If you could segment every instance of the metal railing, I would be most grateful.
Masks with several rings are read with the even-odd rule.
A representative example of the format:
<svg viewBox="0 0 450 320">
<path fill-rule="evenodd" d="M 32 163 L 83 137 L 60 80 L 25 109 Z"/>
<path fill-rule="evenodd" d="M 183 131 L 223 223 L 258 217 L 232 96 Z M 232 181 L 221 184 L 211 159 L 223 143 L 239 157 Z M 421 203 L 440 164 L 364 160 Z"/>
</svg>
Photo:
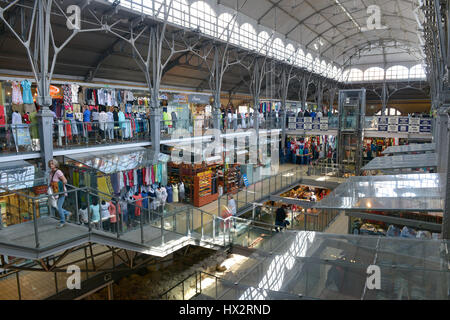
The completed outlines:
<svg viewBox="0 0 450 320">
<path fill-rule="evenodd" d="M 264 178 L 247 187 L 240 188 L 234 192 L 233 196 L 237 203 L 236 213 L 238 213 L 242 210 L 249 208 L 251 204 L 260 202 L 272 194 L 280 192 L 289 187 L 298 184 L 305 175 L 304 173 L 305 169 L 301 166 Z M 221 205 L 225 205 L 228 206 L 229 195 L 223 195 L 218 198 L 218 212 L 221 212 Z"/>
<path fill-rule="evenodd" d="M 76 146 L 86 146 L 102 144 L 115 144 L 135 142 L 150 141 L 150 124 L 146 117 L 141 119 L 134 119 L 133 122 L 129 119 L 119 122 L 82 122 L 78 120 L 56 120 L 53 126 L 53 143 L 55 148 L 64 148 Z"/>
<path fill-rule="evenodd" d="M 30 189 L 26 192 L 3 190 L 15 196 L 16 203 L 7 203 L 6 211 L 12 217 L 16 217 L 15 221 L 8 221 L 8 226 L 1 228 L 6 230 L 12 226 L 24 223 L 32 223 L 32 234 L 34 241 L 16 243 L 17 246 L 28 248 L 46 248 L 84 236 L 92 232 L 137 244 L 144 245 L 158 251 L 163 252 L 159 247 L 163 247 L 166 243 L 165 239 L 170 235 L 172 240 L 174 235 L 180 238 L 186 237 L 216 246 L 226 246 L 230 244 L 229 225 L 224 219 L 190 206 L 176 206 L 168 204 L 157 207 L 152 206 L 152 198 L 143 198 L 125 202 L 124 200 L 88 187 L 77 188 L 67 183 L 67 191 L 56 193 L 52 195 L 44 194 L 36 196 L 32 195 Z M 57 200 L 52 202 L 52 197 L 64 197 L 63 208 L 73 214 L 66 221 L 83 228 L 66 233 L 63 238 L 54 237 L 52 232 L 48 228 L 48 224 L 44 225 L 40 220 L 46 216 L 57 219 Z M 107 202 L 114 201 L 116 207 L 112 215 L 109 210 L 102 212 L 100 205 L 103 199 Z M 83 217 L 80 207 L 87 210 L 87 217 Z"/>
</svg>

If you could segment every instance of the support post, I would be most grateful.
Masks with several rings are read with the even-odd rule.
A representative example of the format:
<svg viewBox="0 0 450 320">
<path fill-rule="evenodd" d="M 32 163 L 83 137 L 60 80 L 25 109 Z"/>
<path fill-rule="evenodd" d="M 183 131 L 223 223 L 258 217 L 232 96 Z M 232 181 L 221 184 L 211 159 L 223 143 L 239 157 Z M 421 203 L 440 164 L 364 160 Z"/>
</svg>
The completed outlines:
<svg viewBox="0 0 450 320">
<path fill-rule="evenodd" d="M 152 148 L 152 149 L 155 153 L 155 157 L 156 156 L 160 153 L 160 145 L 161 121 L 162 117 L 161 114 L 161 110 L 158 108 L 153 108 L 150 113 L 151 136 Z"/>
</svg>

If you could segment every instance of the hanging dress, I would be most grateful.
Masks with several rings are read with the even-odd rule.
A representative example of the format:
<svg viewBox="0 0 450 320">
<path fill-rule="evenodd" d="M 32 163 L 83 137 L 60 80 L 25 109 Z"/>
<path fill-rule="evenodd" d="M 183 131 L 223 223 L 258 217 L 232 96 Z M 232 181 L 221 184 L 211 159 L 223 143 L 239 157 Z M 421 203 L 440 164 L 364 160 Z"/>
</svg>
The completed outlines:
<svg viewBox="0 0 450 320">
<path fill-rule="evenodd" d="M 15 104 L 23 104 L 22 95 L 19 84 L 15 81 L 12 81 L 12 103 Z"/>
<path fill-rule="evenodd" d="M 26 104 L 32 104 L 34 103 L 31 90 L 31 83 L 27 80 L 23 80 L 21 83 L 23 90 L 23 103 Z"/>
</svg>

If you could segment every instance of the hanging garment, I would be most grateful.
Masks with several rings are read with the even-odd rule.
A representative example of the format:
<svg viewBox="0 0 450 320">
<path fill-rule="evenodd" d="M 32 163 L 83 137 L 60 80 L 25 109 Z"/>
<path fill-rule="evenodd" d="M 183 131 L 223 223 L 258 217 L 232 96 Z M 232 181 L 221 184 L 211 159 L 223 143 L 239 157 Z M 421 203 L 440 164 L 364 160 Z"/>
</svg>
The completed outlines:
<svg viewBox="0 0 450 320">
<path fill-rule="evenodd" d="M 129 170 L 127 173 L 128 182 L 127 186 L 132 187 L 134 186 L 133 171 L 134 170 Z"/>
<path fill-rule="evenodd" d="M 155 206 L 158 207 L 163 204 L 163 196 L 161 188 L 157 188 L 155 191 L 156 197 Z"/>
<path fill-rule="evenodd" d="M 140 186 L 139 183 L 137 175 L 137 171 L 135 168 L 133 171 L 133 184 L 139 186 Z"/>
<path fill-rule="evenodd" d="M 126 172 L 123 172 L 122 177 L 123 175 L 123 180 L 125 188 L 127 186 L 129 186 L 128 177 Z"/>
<path fill-rule="evenodd" d="M 173 185 L 173 201 L 174 203 L 178 203 L 179 202 L 178 191 L 178 187 L 177 185 Z"/>
<path fill-rule="evenodd" d="M 151 183 L 150 177 L 151 171 L 150 167 L 146 167 L 148 168 L 145 168 L 145 185 L 150 185 Z"/>
<path fill-rule="evenodd" d="M 158 174 L 157 172 L 158 178 L 158 182 L 161 183 L 162 181 L 162 175 L 163 171 L 162 169 L 162 165 L 160 162 L 157 167 L 158 167 Z"/>
<path fill-rule="evenodd" d="M 141 194 L 142 199 L 143 198 L 142 202 L 143 206 L 144 209 L 148 209 L 148 201 L 149 203 L 148 197 L 148 193 L 147 193 L 143 191 Z"/>
<path fill-rule="evenodd" d="M 20 88 L 19 84 L 15 81 L 12 81 L 12 103 L 15 104 L 23 104 L 22 94 Z"/>
<path fill-rule="evenodd" d="M 76 119 L 70 119 L 70 124 L 72 131 L 72 135 L 78 135 L 78 129 L 77 124 L 75 120 Z"/>
<path fill-rule="evenodd" d="M 122 173 L 118 173 L 119 181 L 119 194 L 121 189 L 122 190 L 125 186 L 124 181 L 124 177 Z"/>
<path fill-rule="evenodd" d="M 73 84 L 71 84 L 71 92 L 72 100 L 72 104 L 76 103 L 77 105 L 79 102 L 79 97 L 78 93 L 79 89 L 79 85 Z"/>
<path fill-rule="evenodd" d="M 135 217 L 137 217 L 141 215 L 141 212 L 143 205 L 142 197 L 139 193 L 138 195 L 133 195 L 132 197 L 135 201 Z"/>
<path fill-rule="evenodd" d="M 12 115 L 12 122 L 13 126 L 15 124 L 22 124 L 22 119 L 21 115 L 17 112 L 13 112 Z"/>
<path fill-rule="evenodd" d="M 156 194 L 155 189 L 154 189 L 150 187 L 148 191 L 148 196 L 153 200 L 150 204 L 150 209 L 152 210 L 156 210 L 157 207 L 156 202 L 157 204 L 156 199 Z"/>
<path fill-rule="evenodd" d="M 70 85 L 62 85 L 63 92 L 64 108 L 72 110 L 72 91 Z"/>
<path fill-rule="evenodd" d="M 154 166 L 151 166 L 151 183 L 154 184 L 155 182 L 155 171 L 156 165 L 152 165 Z"/>
<path fill-rule="evenodd" d="M 23 80 L 21 83 L 23 90 L 23 99 L 22 99 L 24 104 L 32 104 L 34 103 L 31 90 L 31 83 L 27 80 Z"/>
<path fill-rule="evenodd" d="M 167 201 L 168 195 L 167 191 L 165 187 L 161 187 L 162 199 L 162 203 L 163 207 L 165 205 Z"/>
<path fill-rule="evenodd" d="M 173 201 L 173 188 L 171 186 L 167 186 L 166 188 L 167 194 L 168 195 L 167 198 L 167 203 L 172 203 Z"/>
<path fill-rule="evenodd" d="M 168 181 L 167 183 L 167 165 L 168 164 L 164 163 L 161 165 L 162 169 L 161 175 L 162 177 L 162 183 L 163 185 L 167 185 Z"/>
<path fill-rule="evenodd" d="M 182 181 L 179 185 L 179 202 L 183 202 L 183 201 L 185 197 L 185 189 L 184 184 Z"/>
<path fill-rule="evenodd" d="M 111 175 L 111 182 L 114 192 L 114 194 L 119 194 L 121 189 L 120 188 L 120 181 L 119 174 L 117 173 Z"/>
</svg>

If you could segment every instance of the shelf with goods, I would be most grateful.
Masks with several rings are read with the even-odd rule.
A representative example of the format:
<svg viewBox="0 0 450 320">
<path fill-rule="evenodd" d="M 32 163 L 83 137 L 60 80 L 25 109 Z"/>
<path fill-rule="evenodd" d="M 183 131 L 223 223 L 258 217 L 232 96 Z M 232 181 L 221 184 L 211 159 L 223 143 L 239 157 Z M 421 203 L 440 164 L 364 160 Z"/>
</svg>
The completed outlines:
<svg viewBox="0 0 450 320">
<path fill-rule="evenodd" d="M 212 185 L 213 171 L 204 171 L 206 172 L 198 173 L 194 178 L 194 199 L 193 204 L 197 207 L 201 207 L 214 201 L 218 199 L 219 193 L 217 192 L 213 194 Z"/>
<path fill-rule="evenodd" d="M 224 171 L 224 192 L 229 193 L 227 194 L 234 193 L 238 190 L 241 176 L 240 168 L 239 164 L 234 166 L 228 166 Z"/>
<path fill-rule="evenodd" d="M 409 212 L 393 213 L 370 211 L 371 217 L 352 216 L 349 212 L 350 221 L 349 226 L 349 233 L 367 235 L 378 235 L 396 237 L 418 237 L 430 239 L 439 239 L 439 232 L 435 227 L 442 224 L 443 213 L 436 212 L 438 213 L 430 212 L 426 213 L 420 212 Z M 393 217 L 399 219 L 397 224 L 384 221 L 383 215 L 388 218 Z M 377 219 L 376 215 L 380 215 L 380 220 Z"/>
<path fill-rule="evenodd" d="M 173 184 L 182 181 L 185 186 L 185 201 L 194 204 L 194 206 L 200 207 L 213 201 L 217 200 L 219 195 L 217 181 L 217 175 L 216 171 L 222 167 L 216 164 L 206 165 L 205 163 L 201 164 L 172 163 L 172 162 L 168 164 L 168 182 Z"/>
</svg>

